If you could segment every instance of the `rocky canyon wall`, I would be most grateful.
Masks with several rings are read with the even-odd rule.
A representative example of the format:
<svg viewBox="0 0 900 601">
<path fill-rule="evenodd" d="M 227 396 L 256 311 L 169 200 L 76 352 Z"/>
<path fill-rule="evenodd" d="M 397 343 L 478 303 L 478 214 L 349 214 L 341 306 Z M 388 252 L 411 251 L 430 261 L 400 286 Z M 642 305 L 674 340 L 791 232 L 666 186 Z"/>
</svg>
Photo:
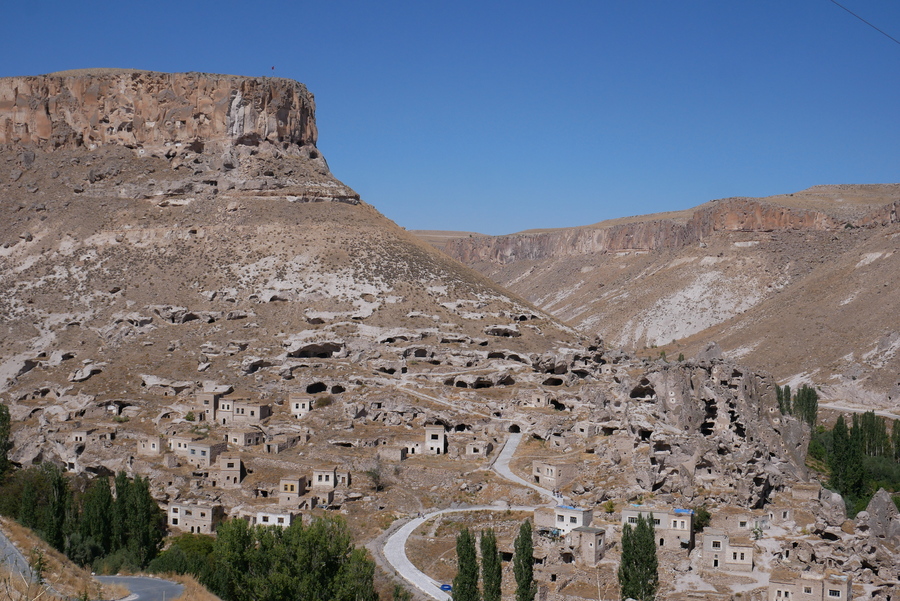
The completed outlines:
<svg viewBox="0 0 900 601">
<path fill-rule="evenodd" d="M 482 262 L 505 264 L 523 260 L 539 260 L 564 256 L 578 256 L 592 253 L 679 248 L 700 242 L 716 231 L 743 231 L 808 230 L 827 231 L 844 227 L 844 221 L 819 211 L 778 206 L 753 199 L 727 199 L 698 208 L 685 222 L 667 219 L 642 221 L 603 227 L 570 228 L 543 232 L 491 237 L 459 238 L 448 241 L 444 249 L 450 255 L 467 264 Z"/>
<path fill-rule="evenodd" d="M 202 145 L 255 145 L 268 141 L 284 151 L 294 147 L 314 147 L 317 139 L 314 98 L 304 85 L 292 80 L 280 78 L 256 78 L 195 73 L 172 74 L 142 71 L 106 70 L 90 70 L 37 76 L 0 78 L 0 144 L 25 144 L 46 150 L 115 144 L 133 148 L 149 148 L 176 145 L 195 145 L 202 152 Z"/>
</svg>

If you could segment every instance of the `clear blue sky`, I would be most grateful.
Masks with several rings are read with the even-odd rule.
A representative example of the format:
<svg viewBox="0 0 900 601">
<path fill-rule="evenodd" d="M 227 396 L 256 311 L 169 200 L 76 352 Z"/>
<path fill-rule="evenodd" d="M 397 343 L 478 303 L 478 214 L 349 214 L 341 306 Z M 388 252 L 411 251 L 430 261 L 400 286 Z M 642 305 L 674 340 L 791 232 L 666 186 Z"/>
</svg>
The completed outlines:
<svg viewBox="0 0 900 601">
<path fill-rule="evenodd" d="M 34 74 L 74 68 L 121 67 L 168 71 L 206 71 L 260 76 L 274 74 L 303 81 L 317 97 L 320 147 L 336 175 L 394 221 L 410 229 L 447 229 L 505 233 L 531 228 L 589 224 L 609 218 L 685 208 L 726 196 L 764 196 L 829 183 L 882 183 L 900 180 L 900 46 L 827 0 L 633 0 L 578 2 L 342 2 L 50 1 L 8 3 L 3 7 L 0 76 Z M 900 3 L 896 0 L 840 0 L 842 4 L 900 40 Z"/>
</svg>

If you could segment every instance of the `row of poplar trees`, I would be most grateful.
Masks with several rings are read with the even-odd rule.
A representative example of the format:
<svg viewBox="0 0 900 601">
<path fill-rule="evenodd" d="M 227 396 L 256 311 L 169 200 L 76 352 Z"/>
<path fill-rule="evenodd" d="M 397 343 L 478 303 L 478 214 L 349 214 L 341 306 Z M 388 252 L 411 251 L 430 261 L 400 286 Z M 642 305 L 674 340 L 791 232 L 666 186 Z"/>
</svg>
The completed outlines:
<svg viewBox="0 0 900 601">
<path fill-rule="evenodd" d="M 453 601 L 501 601 L 502 573 L 501 559 L 497 546 L 495 534 L 492 529 L 482 530 L 480 539 L 482 588 L 478 589 L 479 573 L 475 536 L 468 528 L 463 528 L 457 537 L 456 544 L 458 572 L 453 581 L 452 592 Z M 639 601 L 653 601 L 659 588 L 658 571 L 653 515 L 647 518 L 640 514 L 634 527 L 626 523 L 622 532 L 622 553 L 618 576 L 622 599 L 635 599 Z M 533 575 L 533 551 L 532 528 L 529 520 L 522 523 L 514 545 L 514 574 L 516 581 L 516 601 L 533 601 L 537 591 Z"/>
<path fill-rule="evenodd" d="M 476 550 L 475 534 L 467 528 L 462 528 L 456 540 L 456 547 L 458 563 L 458 572 L 452 583 L 452 597 L 454 601 L 501 601 L 502 577 L 501 555 L 497 547 L 496 535 L 493 529 L 482 530 L 480 540 L 481 562 L 481 588 L 479 592 L 479 566 Z M 522 523 L 514 545 L 514 574 L 516 581 L 516 601 L 533 601 L 537 590 L 533 575 L 533 550 L 532 529 L 530 521 L 526 520 Z"/>
</svg>

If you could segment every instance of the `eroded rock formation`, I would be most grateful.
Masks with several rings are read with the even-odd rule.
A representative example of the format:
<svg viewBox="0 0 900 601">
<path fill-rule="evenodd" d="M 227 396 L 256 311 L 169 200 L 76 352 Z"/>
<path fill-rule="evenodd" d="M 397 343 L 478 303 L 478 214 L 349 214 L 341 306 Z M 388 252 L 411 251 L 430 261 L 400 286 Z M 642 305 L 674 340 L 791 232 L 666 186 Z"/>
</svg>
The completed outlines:
<svg viewBox="0 0 900 601">
<path fill-rule="evenodd" d="M 315 147 L 317 136 L 313 95 L 299 82 L 280 78 L 255 78 L 193 73 L 175 74 L 125 70 L 98 70 L 0 79 L 0 144 L 30 144 L 42 149 L 89 147 L 112 144 L 135 148 L 150 148 L 181 144 L 192 146 L 271 143 L 282 147 Z"/>
</svg>

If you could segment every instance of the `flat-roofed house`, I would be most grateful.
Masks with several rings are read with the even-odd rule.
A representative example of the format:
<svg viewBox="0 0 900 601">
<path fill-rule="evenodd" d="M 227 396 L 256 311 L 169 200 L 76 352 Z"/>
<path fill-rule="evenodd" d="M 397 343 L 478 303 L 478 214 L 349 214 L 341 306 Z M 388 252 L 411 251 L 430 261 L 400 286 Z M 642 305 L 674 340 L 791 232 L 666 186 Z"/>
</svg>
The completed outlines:
<svg viewBox="0 0 900 601">
<path fill-rule="evenodd" d="M 218 455 L 215 466 L 213 482 L 215 486 L 227 489 L 240 488 L 241 484 L 246 472 L 240 455 L 233 453 L 225 453 Z"/>
<path fill-rule="evenodd" d="M 149 456 L 158 456 L 162 454 L 164 449 L 164 443 L 162 437 L 158 436 L 142 436 L 138 439 L 137 448 L 138 455 Z"/>
<path fill-rule="evenodd" d="M 590 526 L 593 518 L 593 512 L 589 509 L 582 509 L 571 506 L 560 505 L 554 508 L 554 521 L 555 527 L 563 535 L 567 534 L 576 528 Z"/>
<path fill-rule="evenodd" d="M 215 393 L 203 392 L 195 394 L 194 412 L 197 420 L 202 421 L 215 421 L 220 399 L 222 395 L 221 393 Z"/>
<path fill-rule="evenodd" d="M 754 563 L 754 543 L 749 537 L 740 535 L 730 535 L 721 529 L 707 527 L 702 534 L 702 556 L 701 563 L 704 568 L 708 569 L 730 571 L 752 571 Z"/>
<path fill-rule="evenodd" d="M 241 447 L 254 446 L 261 444 L 264 437 L 262 433 L 258 430 L 250 428 L 237 428 L 228 430 L 226 437 L 227 443 Z"/>
<path fill-rule="evenodd" d="M 222 505 L 193 502 L 170 503 L 167 512 L 168 524 L 170 528 L 185 532 L 204 534 L 214 534 L 218 524 L 226 517 Z"/>
<path fill-rule="evenodd" d="M 574 480 L 576 473 L 576 469 L 575 465 L 552 462 L 538 460 L 534 460 L 532 468 L 532 476 L 535 483 L 545 488 L 556 489 L 562 488 Z"/>
<path fill-rule="evenodd" d="M 175 455 L 187 457 L 189 453 L 189 447 L 191 443 L 202 440 L 202 437 L 186 433 L 182 434 L 177 434 L 173 435 L 168 438 L 168 447 Z"/>
<path fill-rule="evenodd" d="M 772 571 L 769 581 L 768 590 L 768 601 L 849 601 L 852 597 L 852 576 L 831 570 L 825 570 L 824 572 L 806 571 L 799 572 L 785 567 L 779 567 Z"/>
<path fill-rule="evenodd" d="M 493 443 L 489 441 L 479 441 L 477 440 L 466 444 L 466 456 L 476 456 L 487 457 L 493 450 Z"/>
<path fill-rule="evenodd" d="M 255 514 L 251 522 L 255 525 L 268 526 L 275 526 L 283 528 L 289 527 L 300 516 L 294 512 L 288 511 L 278 511 L 273 508 L 266 510 L 260 511 Z"/>
<path fill-rule="evenodd" d="M 271 407 L 267 404 L 247 399 L 235 399 L 233 402 L 233 424 L 254 425 L 259 424 L 272 414 Z"/>
<path fill-rule="evenodd" d="M 345 487 L 350 485 L 350 472 L 338 470 L 337 467 L 321 467 L 313 469 L 310 487 L 316 489 L 324 490 L 333 489 L 339 487 Z"/>
<path fill-rule="evenodd" d="M 425 426 L 425 448 L 429 454 L 446 454 L 448 447 L 446 432 L 444 426 L 439 424 Z"/>
<path fill-rule="evenodd" d="M 222 442 L 193 441 L 188 444 L 186 457 L 187 461 L 191 464 L 201 468 L 207 468 L 212 466 L 219 454 L 225 452 L 227 447 L 226 443 Z"/>
<path fill-rule="evenodd" d="M 596 567 L 604 555 L 606 547 L 606 529 L 587 526 L 580 526 L 573 529 L 565 535 L 564 542 L 575 563 L 587 567 Z M 567 559 L 567 555 L 563 555 L 563 561 Z"/>
<path fill-rule="evenodd" d="M 297 507 L 300 502 L 300 498 L 306 493 L 307 482 L 305 476 L 296 475 L 281 478 L 279 482 L 278 493 L 279 505 L 286 506 Z"/>
<path fill-rule="evenodd" d="M 313 409 L 314 398 L 310 396 L 297 393 L 290 393 L 288 400 L 290 410 L 292 417 L 299 419 L 309 413 Z"/>
<path fill-rule="evenodd" d="M 621 512 L 622 520 L 622 525 L 629 524 L 633 527 L 637 522 L 639 516 L 643 515 L 645 519 L 649 519 L 652 515 L 658 547 L 693 549 L 694 544 L 693 525 L 693 510 L 667 507 L 651 507 L 640 505 L 631 505 L 623 508 Z"/>
</svg>

